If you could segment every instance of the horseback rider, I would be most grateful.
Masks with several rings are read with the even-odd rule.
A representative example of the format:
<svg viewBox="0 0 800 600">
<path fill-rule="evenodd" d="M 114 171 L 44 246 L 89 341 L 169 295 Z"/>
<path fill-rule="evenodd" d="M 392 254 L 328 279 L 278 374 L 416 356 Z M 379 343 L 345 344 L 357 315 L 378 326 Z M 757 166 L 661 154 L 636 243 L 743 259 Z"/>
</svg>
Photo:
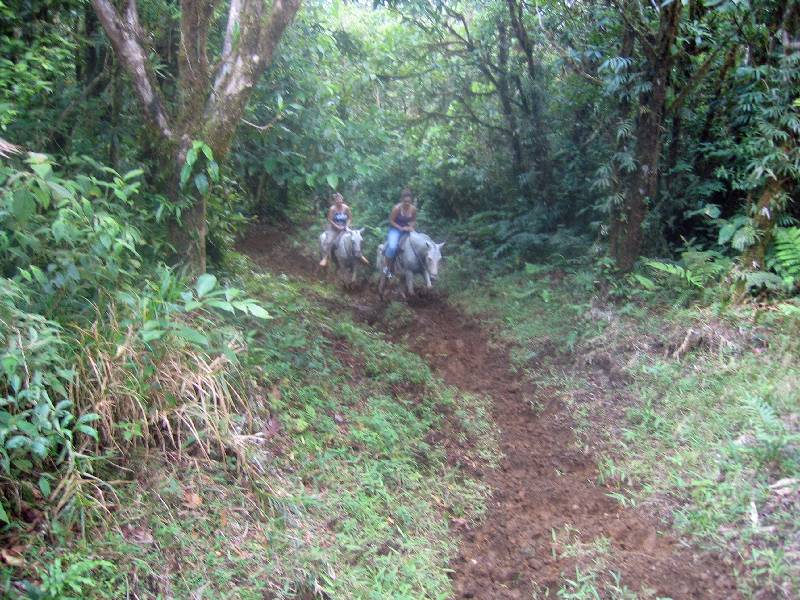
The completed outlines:
<svg viewBox="0 0 800 600">
<path fill-rule="evenodd" d="M 333 203 L 330 207 L 327 214 L 327 225 L 322 250 L 323 256 L 319 266 L 325 267 L 330 259 L 332 249 L 335 247 L 341 234 L 350 227 L 352 220 L 352 215 L 350 207 L 344 203 L 342 194 L 336 192 L 333 197 Z"/>
<path fill-rule="evenodd" d="M 389 222 L 390 224 L 384 254 L 386 258 L 386 264 L 383 271 L 385 276 L 390 278 L 393 276 L 396 258 L 402 237 L 415 230 L 417 210 L 413 203 L 413 194 L 409 188 L 404 188 L 401 193 L 400 202 L 395 205 L 390 213 Z"/>
</svg>

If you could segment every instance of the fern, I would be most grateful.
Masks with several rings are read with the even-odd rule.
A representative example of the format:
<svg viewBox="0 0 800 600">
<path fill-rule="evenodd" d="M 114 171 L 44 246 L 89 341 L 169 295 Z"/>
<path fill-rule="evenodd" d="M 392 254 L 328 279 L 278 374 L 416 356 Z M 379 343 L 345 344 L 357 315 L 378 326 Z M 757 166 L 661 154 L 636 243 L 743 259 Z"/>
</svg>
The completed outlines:
<svg viewBox="0 0 800 600">
<path fill-rule="evenodd" d="M 752 425 L 758 436 L 762 436 L 772 434 L 785 432 L 785 426 L 774 408 L 761 397 L 751 396 L 745 399 L 745 409 Z"/>
<path fill-rule="evenodd" d="M 697 274 L 679 265 L 672 263 L 668 263 L 652 260 L 647 260 L 646 265 L 651 268 L 671 275 L 676 279 L 681 282 L 700 289 L 703 285 L 703 279 Z"/>
<path fill-rule="evenodd" d="M 789 431 L 774 408 L 762 398 L 755 396 L 751 396 L 745 399 L 744 408 L 754 432 L 757 445 L 749 450 L 761 464 L 769 464 L 780 463 L 783 457 L 796 451 L 796 447 L 800 439 L 800 435 Z"/>
<path fill-rule="evenodd" d="M 787 286 L 794 287 L 800 280 L 800 227 L 776 228 L 772 251 L 768 259 L 768 266 L 776 272 Z"/>
<path fill-rule="evenodd" d="M 744 276 L 747 289 L 754 291 L 763 289 L 770 291 L 781 291 L 784 287 L 784 280 L 779 276 L 773 273 L 762 271 L 747 272 Z"/>
</svg>

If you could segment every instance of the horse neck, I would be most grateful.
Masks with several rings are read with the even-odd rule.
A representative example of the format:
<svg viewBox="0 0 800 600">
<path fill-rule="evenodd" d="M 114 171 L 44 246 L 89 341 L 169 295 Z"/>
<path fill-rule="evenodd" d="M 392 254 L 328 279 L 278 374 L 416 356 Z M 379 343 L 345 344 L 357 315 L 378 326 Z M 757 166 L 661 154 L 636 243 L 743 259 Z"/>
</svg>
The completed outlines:
<svg viewBox="0 0 800 600">
<path fill-rule="evenodd" d="M 419 234 L 411 234 L 409 237 L 409 245 L 412 249 L 413 253 L 415 253 L 420 259 L 424 259 L 428 255 L 429 248 L 426 242 L 426 238 Z"/>
<path fill-rule="evenodd" d="M 351 232 L 344 232 L 338 239 L 337 249 L 345 256 L 350 255 L 352 248 Z"/>
<path fill-rule="evenodd" d="M 414 271 L 419 272 L 425 268 L 425 259 L 427 256 L 429 248 L 427 246 L 425 238 L 420 234 L 413 233 L 408 236 L 407 241 L 409 251 L 403 253 L 403 261 Z"/>
</svg>

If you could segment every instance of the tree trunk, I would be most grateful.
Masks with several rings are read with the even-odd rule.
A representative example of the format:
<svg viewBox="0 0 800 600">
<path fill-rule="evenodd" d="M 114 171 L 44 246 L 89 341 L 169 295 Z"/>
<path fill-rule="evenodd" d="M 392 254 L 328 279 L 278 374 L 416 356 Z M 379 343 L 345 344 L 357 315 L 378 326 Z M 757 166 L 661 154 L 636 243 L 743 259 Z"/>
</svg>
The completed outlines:
<svg viewBox="0 0 800 600">
<path fill-rule="evenodd" d="M 744 251 L 741 258 L 741 264 L 745 270 L 764 270 L 766 252 L 772 239 L 775 222 L 776 208 L 773 203 L 783 192 L 782 181 L 771 179 L 760 195 L 755 205 L 750 208 L 753 215 L 753 224 L 758 234 L 756 242 Z"/>
<path fill-rule="evenodd" d="M 679 1 L 661 8 L 657 43 L 648 55 L 647 78 L 652 88 L 639 98 L 643 109 L 637 123 L 635 157 L 637 168 L 626 191 L 625 198 L 620 211 L 612 217 L 610 236 L 610 253 L 621 271 L 631 271 L 642 250 L 644 238 L 643 224 L 648 213 L 648 203 L 654 200 L 658 190 L 663 121 L 668 81 L 673 62 L 671 50 L 677 34 L 682 5 Z"/>
<path fill-rule="evenodd" d="M 183 202 L 188 192 L 180 189 L 180 174 L 193 140 L 201 140 L 211 147 L 216 162 L 221 163 L 226 158 L 237 127 L 258 77 L 272 62 L 274 52 L 284 32 L 299 9 L 300 0 L 274 0 L 270 9 L 260 0 L 231 0 L 222 50 L 212 75 L 208 57 L 208 36 L 211 20 L 219 0 L 181 0 L 181 36 L 178 60 L 178 103 L 170 115 L 155 81 L 142 40 L 147 38 L 139 22 L 136 0 L 126 0 L 124 10 L 120 13 L 110 0 L 92 0 L 92 4 L 119 61 L 127 73 L 151 130 L 161 169 L 160 180 L 173 203 Z M 180 220 L 170 227 L 171 241 L 179 258 L 195 273 L 204 272 L 206 267 L 207 204 L 204 195 L 192 194 L 188 208 L 183 211 Z"/>
<path fill-rule="evenodd" d="M 524 3 L 516 0 L 507 0 L 507 6 L 514 35 L 524 56 L 529 83 L 524 89 L 520 89 L 523 99 L 523 108 L 526 114 L 526 120 L 530 128 L 530 138 L 535 162 L 539 176 L 535 186 L 540 190 L 550 185 L 553 180 L 550 146 L 543 117 L 542 99 L 539 92 L 540 88 L 541 70 L 539 62 L 535 58 L 533 45 L 524 24 Z"/>
<path fill-rule="evenodd" d="M 512 152 L 512 169 L 518 185 L 526 199 L 531 197 L 531 190 L 527 180 L 528 176 L 519 126 L 512 102 L 508 76 L 509 43 L 508 34 L 505 22 L 501 20 L 497 23 L 498 33 L 498 74 L 496 78 L 498 95 L 500 100 L 501 108 L 507 124 Z"/>
</svg>

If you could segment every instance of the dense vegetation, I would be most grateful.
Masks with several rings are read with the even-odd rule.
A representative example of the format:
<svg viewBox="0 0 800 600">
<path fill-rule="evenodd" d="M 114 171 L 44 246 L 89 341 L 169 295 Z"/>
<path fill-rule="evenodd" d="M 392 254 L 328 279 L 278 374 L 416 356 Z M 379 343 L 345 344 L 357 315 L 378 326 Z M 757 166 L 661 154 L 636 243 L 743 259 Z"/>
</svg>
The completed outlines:
<svg viewBox="0 0 800 600">
<path fill-rule="evenodd" d="M 493 312 L 510 327 L 547 325 L 565 352 L 589 351 L 598 331 L 581 317 L 596 300 L 621 306 L 630 328 L 711 314 L 740 330 L 750 306 L 758 306 L 774 329 L 796 332 L 800 245 L 800 5 L 796 0 L 740 0 L 529 2 L 524 0 L 347 2 L 332 0 L 216 1 L 0 0 L 0 539 L 0 593 L 46 598 L 85 597 L 121 597 L 128 591 L 188 597 L 203 581 L 160 581 L 156 566 L 174 551 L 185 552 L 193 566 L 228 556 L 213 568 L 213 591 L 223 596 L 230 579 L 258 598 L 265 580 L 285 582 L 274 596 L 347 590 L 356 597 L 447 597 L 448 524 L 425 490 L 442 490 L 448 512 L 470 520 L 480 513 L 485 492 L 478 483 L 446 471 L 439 453 L 420 463 L 440 408 L 458 403 L 483 461 L 492 462 L 482 402 L 447 388 L 402 348 L 391 345 L 371 329 L 324 314 L 325 286 L 308 296 L 279 277 L 264 275 L 234 249 L 235 240 L 256 217 L 282 229 L 319 217 L 334 190 L 342 191 L 374 247 L 402 187 L 411 186 L 418 200 L 421 226 L 448 240 L 449 265 L 467 306 Z M 685 529 L 719 530 L 749 508 L 751 487 L 797 474 L 797 393 L 783 373 L 796 363 L 797 344 L 782 336 L 767 367 L 734 354 L 724 368 L 760 379 L 681 461 L 711 479 L 699 456 L 728 451 L 727 436 L 757 423 L 758 443 L 729 464 L 745 473 L 724 490 L 724 508 L 712 510 L 703 485 L 683 507 Z M 667 448 L 682 413 L 710 416 L 729 379 L 683 380 L 685 394 L 655 415 L 658 392 L 680 377 L 671 365 L 635 363 L 634 375 L 646 408 L 635 408 L 624 451 L 634 456 L 644 435 Z M 233 504 L 286 561 L 253 573 L 248 561 L 258 547 L 245 531 L 229 531 L 237 557 L 222 540 L 196 540 L 196 531 L 228 519 Z M 342 379 L 338 342 L 360 357 L 373 384 Z M 336 540 L 312 540 L 316 526 L 332 515 L 344 525 Z M 294 435 L 291 453 L 264 458 L 263 441 Z M 639 484 L 658 462 L 647 453 L 634 459 Z M 545 273 L 565 273 L 572 290 L 544 285 Z M 382 554 L 357 549 L 387 545 L 397 528 L 403 543 Z M 787 540 L 780 527 L 778 540 L 752 542 L 764 554 Z M 423 390 L 424 404 L 396 386 L 409 381 Z M 66 558 L 56 551 L 29 558 L 47 546 L 69 548 Z M 209 490 L 210 506 L 201 509 L 197 486 Z M 191 510 L 205 526 L 180 519 L 181 510 Z M 145 537 L 146 560 L 130 550 Z M 345 575 L 333 573 L 339 561 L 355 566 Z M 547 336 L 529 330 L 523 346 Z M 627 483 L 609 458 L 609 476 Z M 651 486 L 667 495 L 666 475 Z M 207 466 L 183 472 L 187 460 Z M 561 331 L 578 314 L 580 327 Z M 723 367 L 708 357 L 708 373 Z M 352 481 L 369 482 L 354 495 Z"/>
</svg>

